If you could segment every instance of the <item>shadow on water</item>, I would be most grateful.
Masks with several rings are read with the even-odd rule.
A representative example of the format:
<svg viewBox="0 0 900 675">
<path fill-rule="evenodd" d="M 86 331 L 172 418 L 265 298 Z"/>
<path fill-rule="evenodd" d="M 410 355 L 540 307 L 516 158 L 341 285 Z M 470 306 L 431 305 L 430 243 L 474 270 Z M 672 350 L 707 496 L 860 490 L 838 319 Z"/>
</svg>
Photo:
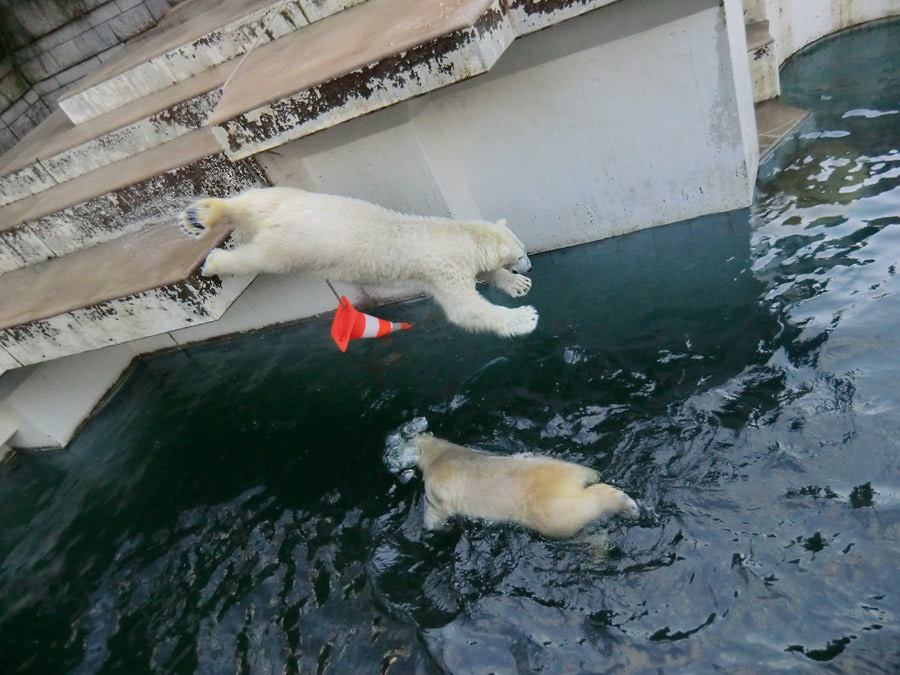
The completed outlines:
<svg viewBox="0 0 900 675">
<path fill-rule="evenodd" d="M 3 672 L 291 672 L 314 673 L 761 671 L 895 672 L 899 668 L 896 582 L 900 517 L 897 277 L 900 210 L 900 26 L 896 22 L 825 41 L 795 58 L 782 73 L 786 98 L 816 111 L 797 156 L 765 180 L 754 210 L 717 215 L 536 257 L 531 300 L 541 311 L 541 325 L 529 338 L 507 341 L 463 334 L 447 325 L 431 302 L 403 303 L 379 311 L 385 318 L 414 320 L 416 330 L 377 341 L 356 341 L 343 356 L 329 343 L 327 322 L 310 322 L 146 358 L 64 453 L 20 453 L 0 470 L 0 656 Z M 465 522 L 442 534 L 424 533 L 421 522 L 421 480 L 397 484 L 381 460 L 386 434 L 419 414 L 439 437 L 500 452 L 532 450 L 590 465 L 643 502 L 647 513 L 638 523 L 610 523 L 607 554 L 583 540 L 553 542 L 514 527 Z"/>
</svg>

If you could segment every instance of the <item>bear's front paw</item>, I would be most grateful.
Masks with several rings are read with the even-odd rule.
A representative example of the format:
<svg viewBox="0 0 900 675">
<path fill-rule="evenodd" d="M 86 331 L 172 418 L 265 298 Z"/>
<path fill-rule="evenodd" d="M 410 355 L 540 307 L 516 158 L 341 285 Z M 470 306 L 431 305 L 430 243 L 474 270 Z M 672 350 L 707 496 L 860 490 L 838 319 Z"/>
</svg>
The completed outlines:
<svg viewBox="0 0 900 675">
<path fill-rule="evenodd" d="M 532 284 L 531 279 L 520 274 L 513 274 L 508 285 L 507 291 L 510 296 L 515 297 L 521 297 L 527 294 L 531 290 Z"/>
<path fill-rule="evenodd" d="M 218 275 L 218 267 L 216 260 L 224 251 L 217 248 L 211 251 L 207 256 L 205 261 L 200 271 L 201 276 L 208 277 Z"/>
<path fill-rule="evenodd" d="M 537 325 L 539 316 L 537 310 L 531 306 L 525 306 L 510 310 L 509 319 L 507 323 L 507 335 L 512 336 L 526 335 L 533 332 Z"/>
<path fill-rule="evenodd" d="M 208 205 L 199 204 L 195 204 L 179 214 L 179 225 L 183 232 L 189 236 L 196 238 L 200 237 L 206 232 L 208 228 L 204 221 L 209 209 Z"/>
</svg>

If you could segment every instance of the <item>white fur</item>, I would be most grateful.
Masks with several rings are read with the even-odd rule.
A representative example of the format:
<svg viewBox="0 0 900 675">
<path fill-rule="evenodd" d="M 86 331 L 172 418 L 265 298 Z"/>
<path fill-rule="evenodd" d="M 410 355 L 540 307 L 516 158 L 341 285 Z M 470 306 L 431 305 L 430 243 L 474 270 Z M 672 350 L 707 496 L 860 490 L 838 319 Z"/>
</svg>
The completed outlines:
<svg viewBox="0 0 900 675">
<path fill-rule="evenodd" d="M 429 529 L 442 528 L 450 517 L 457 515 L 501 522 L 514 522 L 551 538 L 567 538 L 574 535 L 591 522 L 601 517 L 614 514 L 636 517 L 639 511 L 635 502 L 622 491 L 600 482 L 596 471 L 581 465 L 536 455 L 502 456 L 475 450 L 439 439 L 427 434 L 420 434 L 410 441 L 419 448 L 417 465 L 424 475 L 426 497 L 425 526 Z"/>
<path fill-rule="evenodd" d="M 509 308 L 491 304 L 476 291 L 476 280 L 488 281 L 515 298 L 530 291 L 531 281 L 517 273 L 529 271 L 530 263 L 523 245 L 502 220 L 496 223 L 404 215 L 358 199 L 309 192 L 293 188 L 281 187 L 254 189 L 228 199 L 207 199 L 194 203 L 180 215 L 182 229 L 193 237 L 203 236 L 211 227 L 234 228 L 251 234 L 251 240 L 231 250 L 216 248 L 210 252 L 201 271 L 204 276 L 304 270 L 332 280 L 364 285 L 389 286 L 403 285 L 431 295 L 441 306 L 450 321 L 470 331 L 494 332 L 504 337 L 532 333 L 539 317 L 533 306 Z"/>
</svg>

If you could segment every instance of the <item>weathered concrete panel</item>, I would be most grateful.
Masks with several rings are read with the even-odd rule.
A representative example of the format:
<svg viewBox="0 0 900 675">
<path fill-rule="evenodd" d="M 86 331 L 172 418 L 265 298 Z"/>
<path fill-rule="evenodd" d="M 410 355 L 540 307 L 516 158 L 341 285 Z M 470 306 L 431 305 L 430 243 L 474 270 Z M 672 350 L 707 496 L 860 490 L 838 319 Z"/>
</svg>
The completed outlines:
<svg viewBox="0 0 900 675">
<path fill-rule="evenodd" d="M 54 256 L 54 252 L 27 226 L 23 226 L 9 230 L 0 231 L 0 273 L 6 272 L 49 259 Z"/>
<path fill-rule="evenodd" d="M 81 325 L 71 315 L 62 315 L 20 326 L 0 330 L 0 348 L 4 349 L 21 364 L 28 365 L 110 345 L 110 341 L 103 336 L 94 333 L 87 327 Z"/>
<path fill-rule="evenodd" d="M 50 188 L 57 183 L 47 170 L 38 163 L 34 163 L 0 177 L 0 206 L 14 202 Z"/>
<path fill-rule="evenodd" d="M 235 20 L 157 55 L 148 55 L 148 59 L 122 72 L 61 97 L 59 104 L 73 122 L 79 124 L 149 94 L 184 80 L 243 54 L 249 47 L 270 41 L 308 24 L 298 0 L 290 0 L 283 5 L 279 2 Z"/>
<path fill-rule="evenodd" d="M 316 21 L 343 10 L 366 1 L 367 0 L 300 0 L 300 4 L 307 19 L 311 22 Z"/>
<path fill-rule="evenodd" d="M 139 230 L 153 223 L 170 218 L 199 195 L 228 196 L 249 188 L 268 185 L 253 162 L 230 163 L 223 154 L 206 157 L 196 162 L 160 174 L 152 178 L 59 211 L 28 223 L 27 228 L 46 247 L 25 250 L 23 244 L 18 244 L 21 255 L 11 258 L 10 262 L 23 261 L 17 267 L 46 259 L 46 249 L 59 256 Z M 0 252 L 7 236 L 11 237 L 22 228 L 16 228 L 0 234 Z"/>
<path fill-rule="evenodd" d="M 79 124 L 117 108 L 125 104 L 174 84 L 177 80 L 162 61 L 155 60 L 139 64 L 127 72 L 111 78 L 82 93 L 60 97 L 58 104 L 74 124 Z"/>
<path fill-rule="evenodd" d="M 508 11 L 516 33 L 519 36 L 528 34 L 610 4 L 617 0 L 511 0 L 508 4 Z"/>
<path fill-rule="evenodd" d="M 488 71 L 514 38 L 512 26 L 499 0 L 489 7 L 475 25 L 351 72 L 312 88 L 282 98 L 278 101 L 217 124 L 213 128 L 214 134 L 231 159 L 239 159 L 330 127 L 351 119 Z"/>
<path fill-rule="evenodd" d="M 43 160 L 42 163 L 52 180 L 63 182 L 89 172 L 104 165 L 135 155 L 143 151 L 174 139 L 202 126 L 209 114 L 214 108 L 222 92 L 217 89 L 183 102 L 88 142 Z"/>
<path fill-rule="evenodd" d="M 4 349 L 0 348 L 0 374 L 8 370 L 12 370 L 20 367 L 22 364 L 11 355 Z"/>
</svg>

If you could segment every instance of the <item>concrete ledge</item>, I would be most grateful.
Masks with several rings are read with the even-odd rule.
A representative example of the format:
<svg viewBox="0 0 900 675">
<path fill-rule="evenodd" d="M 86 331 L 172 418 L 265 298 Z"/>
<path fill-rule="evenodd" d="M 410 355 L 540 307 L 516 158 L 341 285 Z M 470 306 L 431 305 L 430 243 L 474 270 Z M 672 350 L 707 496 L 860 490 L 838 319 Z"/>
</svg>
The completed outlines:
<svg viewBox="0 0 900 675">
<path fill-rule="evenodd" d="M 508 12 L 517 36 L 525 35 L 542 29 L 601 7 L 611 4 L 617 0 L 509 0 L 508 5 Z"/>
<path fill-rule="evenodd" d="M 350 119 L 487 71 L 511 42 L 515 35 L 501 0 L 372 0 L 326 19 L 251 54 L 228 86 L 210 121 L 217 139 L 232 159 L 245 157 Z M 283 63 L 297 64 L 286 70 Z"/>
<path fill-rule="evenodd" d="M 202 126 L 221 95 L 220 87 L 230 71 L 226 63 L 211 70 L 80 125 L 74 125 L 62 111 L 55 112 L 8 154 L 0 166 L 0 206 L 23 199 L 106 165 L 129 157 L 182 136 Z"/>
<path fill-rule="evenodd" d="M 162 333 L 179 328 L 217 319 L 252 280 L 251 276 L 221 279 L 200 277 L 197 271 L 211 248 L 222 243 L 229 233 L 198 240 L 185 236 L 175 223 L 164 223 L 57 259 L 4 274 L 0 278 L 0 296 L 11 299 L 0 307 L 0 347 L 19 364 L 27 365 Z"/>
<path fill-rule="evenodd" d="M 59 185 L 38 195 L 14 203 L 0 209 L 0 272 L 13 270 L 114 238 L 162 219 L 167 219 L 198 195 L 228 196 L 247 188 L 268 185 L 253 161 L 233 163 L 226 159 L 208 130 L 201 129 L 179 139 Z"/>
<path fill-rule="evenodd" d="M 36 161 L 19 168 L 14 168 L 0 178 L 0 207 L 28 197 L 53 187 L 57 182 L 49 173 L 49 172 Z"/>
<path fill-rule="evenodd" d="M 59 105 L 76 125 L 142 97 L 194 76 L 242 54 L 254 44 L 270 41 L 308 24 L 299 0 L 273 2 L 269 0 L 241 0 L 225 3 L 214 0 L 190 3 L 170 13 L 172 17 L 129 44 L 127 57 L 112 60 L 83 80 L 60 98 Z"/>
</svg>

